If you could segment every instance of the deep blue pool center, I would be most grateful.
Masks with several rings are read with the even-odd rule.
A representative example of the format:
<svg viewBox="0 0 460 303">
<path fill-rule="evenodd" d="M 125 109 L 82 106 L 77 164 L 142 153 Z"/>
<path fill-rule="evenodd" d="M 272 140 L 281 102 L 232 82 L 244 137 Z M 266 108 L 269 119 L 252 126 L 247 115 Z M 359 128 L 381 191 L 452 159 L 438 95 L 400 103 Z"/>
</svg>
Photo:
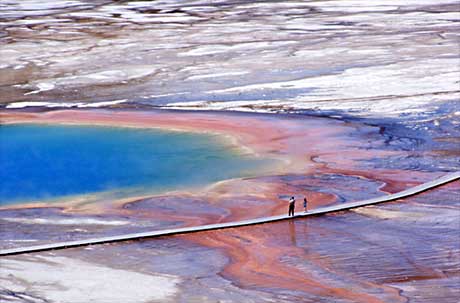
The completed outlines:
<svg viewBox="0 0 460 303">
<path fill-rule="evenodd" d="M 151 192 L 206 184 L 230 178 L 246 176 L 263 162 L 240 154 L 234 148 L 214 135 L 187 133 L 147 129 L 97 126 L 14 124 L 0 126 L 0 204 L 5 204 L 58 198 L 65 196 L 111 191 L 123 192 L 135 189 L 147 192 Z"/>
</svg>

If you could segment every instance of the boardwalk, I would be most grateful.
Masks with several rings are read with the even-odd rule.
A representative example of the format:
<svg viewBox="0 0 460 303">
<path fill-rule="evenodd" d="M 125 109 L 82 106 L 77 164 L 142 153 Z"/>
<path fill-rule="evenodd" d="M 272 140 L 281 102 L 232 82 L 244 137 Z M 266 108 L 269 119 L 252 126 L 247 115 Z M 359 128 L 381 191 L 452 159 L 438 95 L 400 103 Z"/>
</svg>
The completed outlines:
<svg viewBox="0 0 460 303">
<path fill-rule="evenodd" d="M 397 193 L 371 199 L 354 202 L 344 203 L 327 207 L 317 208 L 306 213 L 302 212 L 297 213 L 292 218 L 286 215 L 282 215 L 252 219 L 240 221 L 213 224 L 189 227 L 169 229 L 147 232 L 127 234 L 123 235 L 90 239 L 78 241 L 61 242 L 50 244 L 0 250 L 0 256 L 13 255 L 52 250 L 91 245 L 141 239 L 205 231 L 261 224 L 291 219 L 324 214 L 332 212 L 341 211 L 353 208 L 376 204 L 395 200 L 408 197 L 442 185 L 456 180 L 460 180 L 460 172 L 454 172 L 446 175 L 440 178 L 411 188 Z"/>
</svg>

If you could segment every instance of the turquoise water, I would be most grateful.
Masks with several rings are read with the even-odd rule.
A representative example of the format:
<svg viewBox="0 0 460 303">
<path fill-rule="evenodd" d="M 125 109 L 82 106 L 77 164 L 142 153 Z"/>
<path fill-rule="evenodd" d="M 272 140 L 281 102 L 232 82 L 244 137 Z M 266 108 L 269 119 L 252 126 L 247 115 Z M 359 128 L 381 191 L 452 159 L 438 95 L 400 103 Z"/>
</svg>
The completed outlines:
<svg viewBox="0 0 460 303">
<path fill-rule="evenodd" d="M 206 184 L 230 178 L 246 176 L 262 164 L 262 161 L 239 155 L 215 136 L 199 134 L 159 131 L 160 130 L 91 126 L 33 125 L 17 124 L 0 126 L 0 204 L 5 204 L 57 198 L 67 196 L 112 191 L 120 193 L 153 192 Z"/>
</svg>

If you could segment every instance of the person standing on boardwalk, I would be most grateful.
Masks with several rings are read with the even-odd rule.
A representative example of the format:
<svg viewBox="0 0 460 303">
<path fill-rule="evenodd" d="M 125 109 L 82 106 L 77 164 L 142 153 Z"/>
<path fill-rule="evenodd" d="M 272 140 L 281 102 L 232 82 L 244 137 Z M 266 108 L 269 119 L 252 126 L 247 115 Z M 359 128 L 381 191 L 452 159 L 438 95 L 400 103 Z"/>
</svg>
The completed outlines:
<svg viewBox="0 0 460 303">
<path fill-rule="evenodd" d="M 307 200 L 305 196 L 303 201 L 304 211 L 307 212 Z"/>
<path fill-rule="evenodd" d="M 294 197 L 291 197 L 290 201 L 289 199 L 289 207 L 288 216 L 294 216 L 295 205 L 295 201 Z"/>
</svg>

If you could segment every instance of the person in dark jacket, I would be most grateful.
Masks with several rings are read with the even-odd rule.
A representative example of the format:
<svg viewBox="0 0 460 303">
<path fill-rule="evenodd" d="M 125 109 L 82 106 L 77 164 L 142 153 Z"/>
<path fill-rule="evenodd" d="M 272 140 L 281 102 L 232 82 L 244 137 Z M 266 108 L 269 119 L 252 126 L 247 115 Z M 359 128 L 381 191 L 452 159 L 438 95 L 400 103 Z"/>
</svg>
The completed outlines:
<svg viewBox="0 0 460 303">
<path fill-rule="evenodd" d="M 291 197 L 290 201 L 289 199 L 289 207 L 288 216 L 294 216 L 295 205 L 295 201 L 294 197 Z"/>
<path fill-rule="evenodd" d="M 303 201 L 304 211 L 307 212 L 307 200 L 305 196 Z"/>
</svg>

